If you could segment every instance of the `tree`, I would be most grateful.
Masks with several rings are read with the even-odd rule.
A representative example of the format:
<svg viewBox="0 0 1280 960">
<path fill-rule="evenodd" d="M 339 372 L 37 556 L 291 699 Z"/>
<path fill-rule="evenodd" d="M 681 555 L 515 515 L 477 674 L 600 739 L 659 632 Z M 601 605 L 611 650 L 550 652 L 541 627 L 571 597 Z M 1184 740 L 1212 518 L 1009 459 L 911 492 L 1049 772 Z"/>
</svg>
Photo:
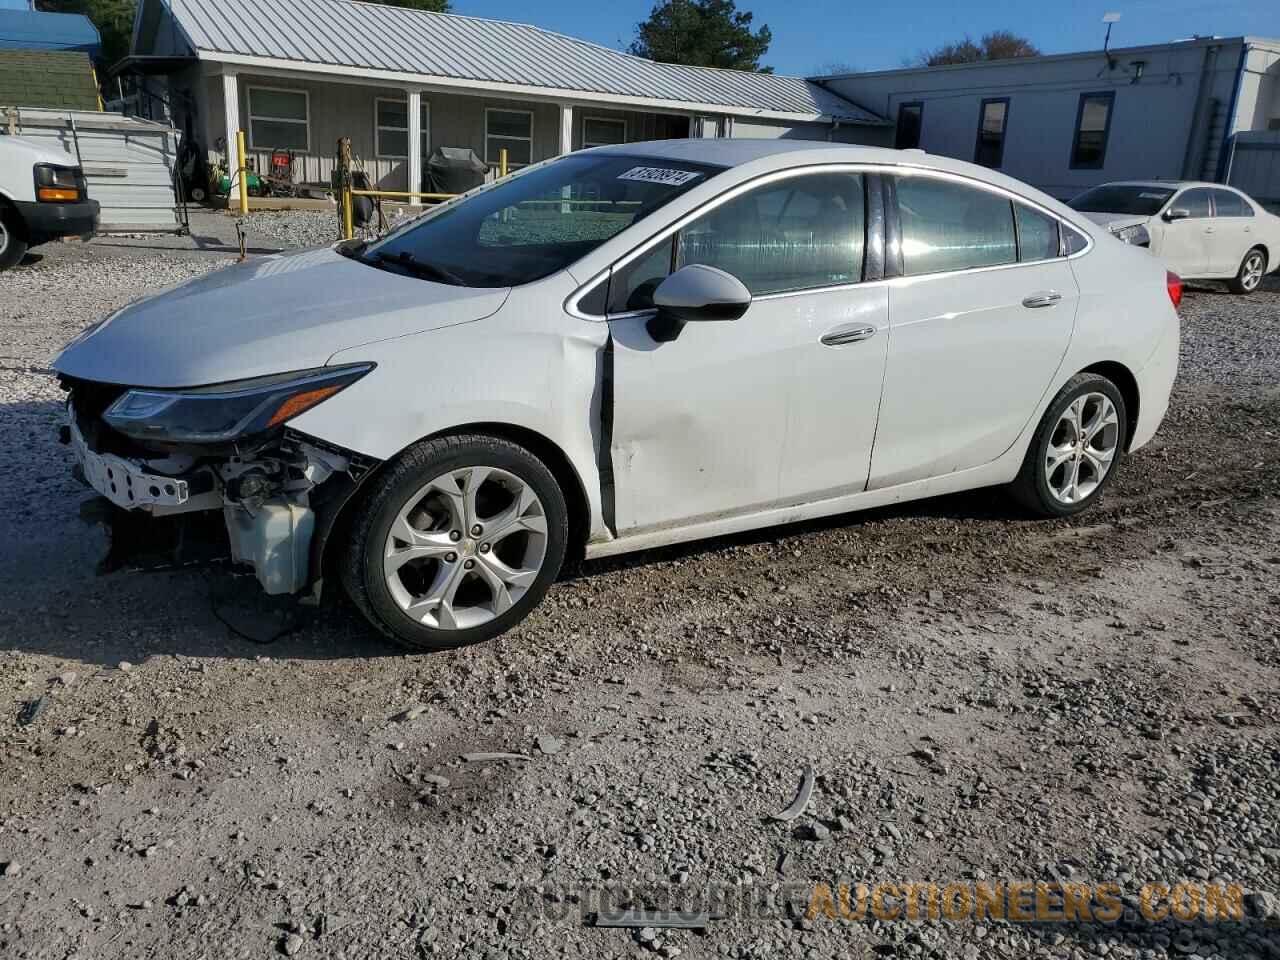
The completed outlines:
<svg viewBox="0 0 1280 960">
<path fill-rule="evenodd" d="M 931 51 L 921 52 L 915 64 L 922 66 L 934 66 L 1039 56 L 1041 52 L 1032 42 L 1009 31 L 994 31 L 985 34 L 977 44 L 967 35 L 960 41 L 943 45 Z"/>
<path fill-rule="evenodd" d="M 858 73 L 859 71 L 856 65 L 845 61 L 827 61 L 817 67 L 813 75 L 827 77 L 845 75 Z"/>
<path fill-rule="evenodd" d="M 449 0 L 365 0 L 371 2 L 411 9 L 442 13 L 449 12 L 451 5 Z"/>
<path fill-rule="evenodd" d="M 99 31 L 102 41 L 102 60 L 109 65 L 128 55 L 130 49 L 136 4 L 135 0 L 38 0 L 37 9 L 49 12 L 82 14 L 88 16 Z"/>
<path fill-rule="evenodd" d="M 759 66 L 771 42 L 771 32 L 766 24 L 752 33 L 753 14 L 736 10 L 735 0 L 664 0 L 654 6 L 647 21 L 636 25 L 636 38 L 629 49 L 632 54 L 661 62 L 771 73 L 773 68 Z"/>
</svg>

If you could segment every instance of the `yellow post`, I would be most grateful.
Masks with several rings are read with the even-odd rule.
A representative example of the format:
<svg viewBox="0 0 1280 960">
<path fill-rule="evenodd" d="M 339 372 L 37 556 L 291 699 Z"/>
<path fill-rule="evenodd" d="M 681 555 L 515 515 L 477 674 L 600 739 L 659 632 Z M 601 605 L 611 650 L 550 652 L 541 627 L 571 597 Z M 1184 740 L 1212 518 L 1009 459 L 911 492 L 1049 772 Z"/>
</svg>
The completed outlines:
<svg viewBox="0 0 1280 960">
<path fill-rule="evenodd" d="M 243 216 L 249 212 L 247 178 L 246 151 L 245 134 L 243 130 L 238 130 L 236 141 L 236 168 L 239 187 L 238 193 L 239 201 L 239 213 Z"/>
<path fill-rule="evenodd" d="M 103 112 L 105 108 L 100 86 L 95 67 L 91 65 L 91 74 L 97 98 L 98 112 Z"/>
<path fill-rule="evenodd" d="M 341 239 L 350 240 L 354 238 L 354 211 L 353 184 L 351 172 L 351 143 L 350 138 L 343 137 L 338 140 L 338 172 Z"/>
<path fill-rule="evenodd" d="M 508 174 L 508 152 L 506 148 L 502 148 L 500 151 L 499 172 L 499 178 L 505 178 Z"/>
</svg>

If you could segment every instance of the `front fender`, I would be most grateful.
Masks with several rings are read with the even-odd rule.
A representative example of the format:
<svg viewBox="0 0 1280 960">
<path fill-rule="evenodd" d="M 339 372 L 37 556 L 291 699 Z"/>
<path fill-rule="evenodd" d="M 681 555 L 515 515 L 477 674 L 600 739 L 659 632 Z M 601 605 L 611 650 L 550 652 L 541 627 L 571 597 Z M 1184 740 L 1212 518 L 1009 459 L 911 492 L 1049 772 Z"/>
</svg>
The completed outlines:
<svg viewBox="0 0 1280 960">
<path fill-rule="evenodd" d="M 570 318 L 560 306 L 572 287 L 569 279 L 553 278 L 518 290 L 496 314 L 484 320 L 347 349 L 332 356 L 330 365 L 373 361 L 377 368 L 361 380 L 297 418 L 289 424 L 301 432 L 379 460 L 389 460 L 420 439 L 476 424 L 493 424 L 533 432 L 557 447 L 576 473 L 589 502 L 591 538 L 608 535 L 602 517 L 598 461 L 603 358 L 608 336 L 607 325 Z"/>
</svg>

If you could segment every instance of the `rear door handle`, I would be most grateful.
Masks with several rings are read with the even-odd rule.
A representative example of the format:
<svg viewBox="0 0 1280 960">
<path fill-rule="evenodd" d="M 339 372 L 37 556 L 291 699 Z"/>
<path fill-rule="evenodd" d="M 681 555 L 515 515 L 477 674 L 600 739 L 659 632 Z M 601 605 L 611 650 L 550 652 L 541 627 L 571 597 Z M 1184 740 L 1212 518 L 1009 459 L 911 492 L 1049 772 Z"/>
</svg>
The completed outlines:
<svg viewBox="0 0 1280 960">
<path fill-rule="evenodd" d="M 1057 304 L 1062 299 L 1062 295 L 1054 291 L 1045 291 L 1036 293 L 1028 296 L 1022 300 L 1023 306 L 1029 308 L 1040 308 L 1051 307 Z"/>
<path fill-rule="evenodd" d="M 858 342 L 869 339 L 877 333 L 877 327 L 868 325 L 858 325 L 854 326 L 844 326 L 835 328 L 822 336 L 821 341 L 824 345 L 835 346 Z"/>
</svg>

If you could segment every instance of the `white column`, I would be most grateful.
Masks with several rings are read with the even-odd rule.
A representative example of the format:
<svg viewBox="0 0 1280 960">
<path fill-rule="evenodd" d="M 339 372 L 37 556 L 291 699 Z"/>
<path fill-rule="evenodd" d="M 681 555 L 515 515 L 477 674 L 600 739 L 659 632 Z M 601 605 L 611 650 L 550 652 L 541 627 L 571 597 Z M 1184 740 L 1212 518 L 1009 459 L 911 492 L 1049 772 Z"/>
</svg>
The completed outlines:
<svg viewBox="0 0 1280 960">
<path fill-rule="evenodd" d="M 573 106 L 561 103 L 560 108 L 560 133 L 559 156 L 565 156 L 573 151 Z M 562 189 L 562 200 L 567 201 L 571 199 L 571 188 L 565 185 Z M 572 212 L 572 205 L 567 202 L 562 202 L 561 212 L 566 215 Z"/>
<path fill-rule="evenodd" d="M 237 133 L 241 128 L 239 113 L 238 78 L 233 71 L 223 71 L 223 92 L 225 123 L 225 136 L 227 147 L 227 162 L 228 172 L 234 182 L 234 169 L 236 165 L 236 145 Z"/>
<path fill-rule="evenodd" d="M 422 188 L 422 176 L 423 160 L 421 148 L 421 90 L 411 89 L 407 93 L 408 123 L 408 190 L 412 192 L 420 192 Z M 421 205 L 421 199 L 413 196 L 410 200 L 411 205 Z"/>
<path fill-rule="evenodd" d="M 567 104 L 560 104 L 560 132 L 559 155 L 564 155 L 573 151 L 573 121 L 574 111 L 572 106 Z"/>
</svg>

